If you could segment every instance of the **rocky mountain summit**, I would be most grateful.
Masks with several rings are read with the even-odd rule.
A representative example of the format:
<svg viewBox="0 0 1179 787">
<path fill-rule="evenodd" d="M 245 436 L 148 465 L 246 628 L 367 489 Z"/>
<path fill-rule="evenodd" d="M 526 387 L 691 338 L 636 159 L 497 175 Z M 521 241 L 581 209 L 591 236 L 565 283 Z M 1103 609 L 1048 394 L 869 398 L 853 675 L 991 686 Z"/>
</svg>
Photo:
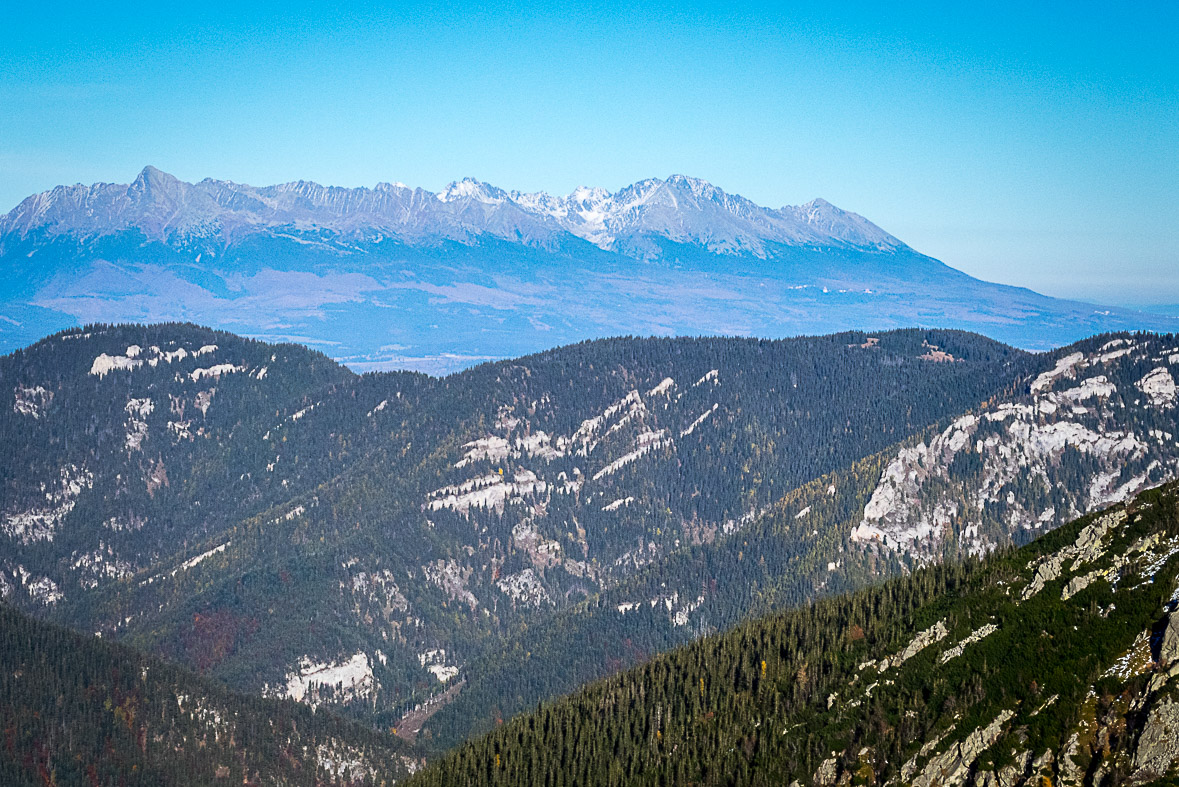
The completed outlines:
<svg viewBox="0 0 1179 787">
<path fill-rule="evenodd" d="M 765 258 L 771 244 L 857 248 L 888 251 L 907 247 L 868 221 L 819 199 L 798 207 L 766 208 L 698 179 L 675 174 L 666 180 L 648 178 L 612 193 L 600 188 L 579 188 L 566 197 L 509 191 L 469 178 L 452 183 L 437 194 L 399 184 L 382 183 L 373 188 L 326 187 L 303 181 L 260 188 L 212 178 L 189 184 L 148 165 L 132 183 L 62 186 L 28 198 L 0 220 L 0 238 L 38 233 L 92 238 L 137 229 L 149 238 L 178 244 L 200 238 L 215 239 L 227 244 L 254 234 L 286 229 L 298 232 L 332 231 L 344 238 L 370 239 L 383 234 L 411 244 L 432 244 L 444 239 L 467 242 L 482 235 L 543 247 L 559 246 L 565 234 L 632 256 L 647 256 L 657 249 L 644 238 L 662 238 L 681 243 L 695 243 L 717 254 L 749 253 Z"/>
<path fill-rule="evenodd" d="M 564 196 L 506 190 L 468 177 L 437 192 L 386 182 L 371 188 L 333 187 L 305 181 L 258 187 L 210 178 L 190 184 L 149 166 L 132 183 L 61 186 L 29 197 L 0 219 L 0 261 L 7 273 L 0 289 L 0 350 L 9 352 L 59 330 L 91 323 L 194 321 L 258 338 L 313 344 L 356 371 L 408 369 L 438 374 L 588 339 L 622 335 L 735 335 L 774 338 L 858 329 L 880 330 L 918 326 L 967 329 L 1028 349 L 1050 349 L 1096 333 L 1137 329 L 1175 331 L 1178 319 L 1049 298 L 1023 289 L 982 282 L 920 253 L 867 219 L 818 198 L 802 206 L 765 207 L 696 178 L 679 175 L 642 180 L 615 191 L 582 187 Z"/>
</svg>

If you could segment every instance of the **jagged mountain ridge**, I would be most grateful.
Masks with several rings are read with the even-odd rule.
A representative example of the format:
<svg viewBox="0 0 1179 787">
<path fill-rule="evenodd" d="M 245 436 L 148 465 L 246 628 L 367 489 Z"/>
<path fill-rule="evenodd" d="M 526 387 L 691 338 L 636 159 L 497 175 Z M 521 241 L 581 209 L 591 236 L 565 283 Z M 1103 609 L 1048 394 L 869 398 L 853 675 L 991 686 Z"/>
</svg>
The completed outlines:
<svg viewBox="0 0 1179 787">
<path fill-rule="evenodd" d="M 373 189 L 332 187 L 301 181 L 259 188 L 210 178 L 191 185 L 149 165 L 130 185 L 106 184 L 63 186 L 29 197 L 0 220 L 0 237 L 36 233 L 98 237 L 138 228 L 148 238 L 177 241 L 196 238 L 217 238 L 226 244 L 250 234 L 283 228 L 331 230 L 347 236 L 369 237 L 384 232 L 411 243 L 430 243 L 440 239 L 467 240 L 483 234 L 539 246 L 556 245 L 564 232 L 603 248 L 638 255 L 644 235 L 697 244 L 715 253 L 749 253 L 765 257 L 771 244 L 864 248 L 879 251 L 903 249 L 905 245 L 861 217 L 818 199 L 800 207 L 764 208 L 698 179 L 680 175 L 640 181 L 612 194 L 601 188 L 579 188 L 566 197 L 503 190 L 470 178 L 450 184 L 438 194 L 400 184 L 380 183 Z"/>
<path fill-rule="evenodd" d="M 732 335 L 777 338 L 852 330 L 924 326 L 971 330 L 1026 349 L 1049 349 L 1101 332 L 1140 329 L 1174 332 L 1179 319 L 1051 299 L 1023 289 L 982 282 L 918 252 L 865 219 L 819 200 L 797 207 L 765 208 L 699 180 L 682 176 L 641 181 L 616 192 L 581 188 L 564 197 L 510 192 L 468 178 L 436 193 L 395 184 L 368 188 L 327 187 L 305 181 L 259 188 L 210 179 L 190 185 L 149 167 L 133 183 L 63 186 L 29 198 L 0 220 L 0 261 L 7 273 L 0 287 L 0 350 L 15 350 L 55 331 L 92 322 L 198 322 L 258 338 L 313 344 L 356 371 L 410 369 L 437 374 L 589 339 L 621 335 Z"/>
</svg>

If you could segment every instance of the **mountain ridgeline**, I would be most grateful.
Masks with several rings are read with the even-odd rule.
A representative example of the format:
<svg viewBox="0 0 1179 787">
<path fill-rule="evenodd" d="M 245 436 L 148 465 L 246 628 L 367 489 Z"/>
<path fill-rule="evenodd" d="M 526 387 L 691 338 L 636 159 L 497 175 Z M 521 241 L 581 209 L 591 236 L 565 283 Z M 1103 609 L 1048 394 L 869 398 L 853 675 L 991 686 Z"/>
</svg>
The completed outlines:
<svg viewBox="0 0 1179 787">
<path fill-rule="evenodd" d="M 187 324 L 73 328 L 1 359 L 0 440 L 13 461 L 2 463 L 0 596 L 30 614 L 132 645 L 254 696 L 294 699 L 409 738 L 431 756 L 498 727 L 538 704 L 744 621 L 868 587 L 945 560 L 947 578 L 961 559 L 1004 549 L 1179 476 L 1179 447 L 1174 426 L 1179 341 L 1169 335 L 1104 335 L 1046 354 L 1030 354 L 976 335 L 954 331 L 857 332 L 783 340 L 622 338 L 581 343 L 440 378 L 407 372 L 358 375 L 306 347 L 251 340 Z"/>
<path fill-rule="evenodd" d="M 936 325 L 976 331 L 1024 348 L 1044 350 L 1102 332 L 1139 329 L 1174 332 L 1179 319 L 1048 298 L 1026 290 L 980 281 L 922 254 L 864 218 L 818 198 L 800 206 L 767 208 L 693 177 L 648 178 L 615 191 L 583 187 L 566 196 L 508 191 L 468 178 L 435 193 L 394 183 L 370 188 L 336 188 L 303 181 L 260 188 L 211 178 L 191 184 L 148 166 L 130 183 L 63 186 L 29 197 L 0 219 L 0 263 L 7 272 L 0 291 L 0 351 L 12 351 L 57 330 L 90 322 L 157 322 L 187 319 L 275 341 L 297 340 L 321 347 L 357 371 L 399 368 L 441 373 L 587 339 L 621 335 L 742 335 L 775 338 L 820 332 Z"/>
</svg>

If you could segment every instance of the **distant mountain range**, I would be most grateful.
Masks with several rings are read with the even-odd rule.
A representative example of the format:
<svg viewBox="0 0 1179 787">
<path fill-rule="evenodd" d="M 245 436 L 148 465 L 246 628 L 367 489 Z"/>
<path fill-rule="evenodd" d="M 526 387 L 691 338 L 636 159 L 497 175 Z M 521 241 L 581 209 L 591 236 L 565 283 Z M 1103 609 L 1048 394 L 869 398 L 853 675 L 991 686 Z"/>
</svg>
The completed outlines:
<svg viewBox="0 0 1179 787">
<path fill-rule="evenodd" d="M 64 186 L 28 198 L 3 219 L 2 233 L 25 236 L 42 230 L 51 236 L 66 234 L 85 238 L 138 229 L 148 238 L 172 243 L 200 238 L 219 238 L 226 243 L 279 228 L 330 230 L 354 240 L 371 240 L 383 234 L 411 245 L 432 245 L 443 239 L 470 242 L 482 235 L 544 248 L 558 248 L 571 234 L 603 249 L 637 257 L 658 256 L 658 248 L 648 242 L 652 236 L 699 245 L 714 253 L 750 253 L 765 257 L 773 243 L 892 251 L 906 246 L 866 220 L 819 199 L 802 206 L 768 210 L 699 179 L 675 175 L 666 180 L 646 179 L 612 194 L 601 188 L 579 188 L 567 197 L 504 190 L 470 178 L 454 182 L 437 194 L 398 183 L 379 183 L 374 189 L 327 187 L 303 181 L 261 188 L 211 178 L 190 185 L 149 165 L 131 185 L 107 184 Z"/>
<path fill-rule="evenodd" d="M 57 329 L 89 322 L 195 320 L 268 340 L 292 339 L 316 346 L 355 369 L 408 368 L 436 373 L 584 339 L 623 334 L 788 336 L 842 330 L 922 326 L 970 329 L 1028 349 L 1047 349 L 1102 331 L 1137 329 L 1168 331 L 1179 328 L 1179 319 L 1049 298 L 1023 289 L 982 282 L 919 253 L 864 218 L 819 199 L 798 207 L 766 208 L 696 178 L 645 179 L 615 192 L 581 187 L 566 197 L 510 191 L 467 178 L 437 193 L 384 182 L 371 189 L 328 187 L 304 181 L 260 188 L 210 178 L 191 185 L 149 166 L 132 183 L 63 186 L 29 197 L 0 220 L 0 261 L 6 276 L 0 291 L 0 350 L 13 350 Z"/>
</svg>

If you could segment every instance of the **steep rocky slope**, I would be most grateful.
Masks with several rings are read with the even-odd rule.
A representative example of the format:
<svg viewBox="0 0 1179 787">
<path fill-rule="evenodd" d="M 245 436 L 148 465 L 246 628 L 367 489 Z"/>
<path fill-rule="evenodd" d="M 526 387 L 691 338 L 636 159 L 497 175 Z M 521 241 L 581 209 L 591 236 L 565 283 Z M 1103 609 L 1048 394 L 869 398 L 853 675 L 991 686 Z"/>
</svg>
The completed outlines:
<svg viewBox="0 0 1179 787">
<path fill-rule="evenodd" d="M 1179 372 L 1179 343 L 1173 337 L 1140 335 L 1079 343 L 1031 381 L 1025 393 L 959 418 L 938 435 L 898 451 L 885 470 L 851 539 L 917 560 L 963 550 L 976 554 L 1009 540 L 1020 540 L 1088 511 L 1122 500 L 1179 474 L 1179 440 L 1176 427 L 1176 376 Z"/>
<path fill-rule="evenodd" d="M 1144 784 L 1179 775 L 1179 714 L 1179 489 L 1172 485 L 1062 527 L 1018 551 L 1003 550 L 977 563 L 932 565 L 880 587 L 824 601 L 811 607 L 740 626 L 542 707 L 455 751 L 415 778 L 413 784 L 575 783 L 580 784 L 876 784 L 943 785 Z"/>
</svg>

